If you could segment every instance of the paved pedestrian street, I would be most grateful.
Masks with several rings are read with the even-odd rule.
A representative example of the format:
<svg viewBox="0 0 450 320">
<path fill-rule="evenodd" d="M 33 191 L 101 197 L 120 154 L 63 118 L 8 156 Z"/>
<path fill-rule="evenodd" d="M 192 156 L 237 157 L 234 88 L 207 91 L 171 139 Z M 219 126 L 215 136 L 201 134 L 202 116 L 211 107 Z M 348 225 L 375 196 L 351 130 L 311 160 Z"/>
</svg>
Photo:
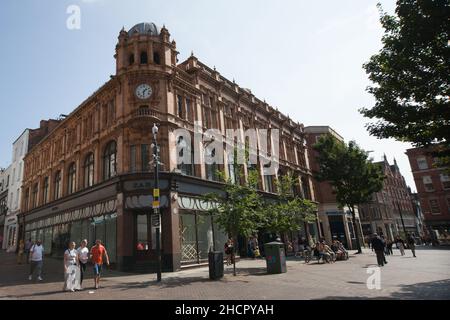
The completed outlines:
<svg viewBox="0 0 450 320">
<path fill-rule="evenodd" d="M 450 250 L 443 248 L 417 247 L 417 258 L 413 258 L 409 250 L 403 258 L 396 249 L 394 255 L 387 257 L 388 264 L 380 270 L 380 289 L 368 289 L 367 279 L 372 275 L 366 272 L 375 266 L 376 258 L 374 253 L 366 249 L 361 255 L 350 254 L 351 258 L 347 261 L 339 261 L 333 264 L 318 264 L 315 260 L 307 265 L 299 258 L 289 258 L 287 264 L 288 273 L 273 275 L 266 274 L 265 261 L 243 259 L 237 263 L 238 276 L 232 276 L 232 267 L 226 267 L 224 278 L 220 281 L 209 281 L 207 266 L 173 273 L 164 273 L 162 283 L 156 283 L 156 274 L 128 274 L 110 270 L 106 271 L 99 290 L 93 290 L 92 269 L 88 269 L 89 277 L 85 282 L 83 291 L 72 293 L 62 292 L 63 280 L 62 262 L 51 258 L 45 260 L 43 282 L 28 281 L 28 265 L 16 265 L 12 254 L 0 253 L 0 299 L 31 299 L 60 300 L 77 299 L 169 299 L 174 300 L 185 299 L 204 300 L 213 299 L 217 300 L 230 299 L 234 300 L 295 299 L 450 299 Z"/>
</svg>

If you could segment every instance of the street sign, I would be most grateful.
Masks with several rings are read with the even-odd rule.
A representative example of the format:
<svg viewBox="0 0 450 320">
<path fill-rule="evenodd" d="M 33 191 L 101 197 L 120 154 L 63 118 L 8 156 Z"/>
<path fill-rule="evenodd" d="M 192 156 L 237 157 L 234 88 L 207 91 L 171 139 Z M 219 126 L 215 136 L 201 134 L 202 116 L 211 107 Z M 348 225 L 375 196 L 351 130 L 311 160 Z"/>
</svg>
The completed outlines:
<svg viewBox="0 0 450 320">
<path fill-rule="evenodd" d="M 151 223 L 153 227 L 159 227 L 160 225 L 160 215 L 151 215 Z"/>
<path fill-rule="evenodd" d="M 160 201 L 159 200 L 157 201 L 153 201 L 153 209 L 158 209 L 160 206 Z"/>
<path fill-rule="evenodd" d="M 153 197 L 158 198 L 159 198 L 160 194 L 160 189 L 153 189 Z"/>
</svg>

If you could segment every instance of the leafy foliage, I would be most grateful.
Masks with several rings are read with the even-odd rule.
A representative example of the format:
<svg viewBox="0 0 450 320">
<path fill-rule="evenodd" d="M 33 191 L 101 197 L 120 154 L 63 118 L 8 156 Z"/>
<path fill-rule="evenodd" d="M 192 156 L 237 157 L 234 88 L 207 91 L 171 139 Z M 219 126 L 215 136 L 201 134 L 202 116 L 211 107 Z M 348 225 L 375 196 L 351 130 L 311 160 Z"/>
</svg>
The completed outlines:
<svg viewBox="0 0 450 320">
<path fill-rule="evenodd" d="M 373 135 L 379 138 L 394 138 L 401 141 L 409 141 L 419 147 L 426 146 L 435 143 L 443 143 L 447 147 L 440 151 L 439 155 L 444 157 L 450 155 L 450 86 L 450 47 L 448 43 L 450 26 L 450 5 L 448 0 L 397 0 L 396 16 L 387 15 L 378 4 L 381 16 L 380 20 L 385 32 L 382 38 L 383 47 L 378 54 L 372 56 L 364 66 L 369 78 L 374 84 L 366 89 L 375 97 L 376 103 L 371 109 L 365 108 L 360 109 L 361 114 L 369 118 L 378 120 L 367 125 L 368 131 Z"/>
<path fill-rule="evenodd" d="M 293 232 L 300 230 L 304 223 L 305 222 L 310 223 L 315 222 L 316 218 L 317 207 L 316 204 L 309 200 L 300 198 L 294 191 L 295 181 L 291 174 L 289 173 L 276 181 L 276 185 L 278 197 L 276 201 L 266 204 L 263 217 L 264 219 L 263 226 L 264 230 L 273 233 L 283 233 L 292 231 Z"/>
<path fill-rule="evenodd" d="M 337 201 L 341 207 L 347 206 L 351 212 L 355 231 L 359 240 L 359 229 L 356 225 L 355 216 L 355 207 L 359 204 L 366 203 L 371 200 L 372 195 L 382 189 L 384 176 L 381 167 L 368 160 L 368 153 L 358 147 L 358 146 L 353 140 L 347 145 L 329 134 L 321 137 L 318 142 L 313 147 L 318 153 L 319 172 L 316 173 L 316 178 L 320 181 L 326 181 L 330 183 L 334 190 Z M 358 247 L 358 251 L 361 251 L 359 241 L 357 241 Z"/>
</svg>

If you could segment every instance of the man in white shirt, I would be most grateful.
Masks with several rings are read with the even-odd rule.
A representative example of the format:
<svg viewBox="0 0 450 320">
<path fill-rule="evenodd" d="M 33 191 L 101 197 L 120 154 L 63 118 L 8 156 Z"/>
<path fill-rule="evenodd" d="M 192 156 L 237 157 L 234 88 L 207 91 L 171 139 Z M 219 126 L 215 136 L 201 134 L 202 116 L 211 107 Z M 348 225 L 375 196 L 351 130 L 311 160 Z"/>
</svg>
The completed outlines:
<svg viewBox="0 0 450 320">
<path fill-rule="evenodd" d="M 38 281 L 42 281 L 43 280 L 41 276 L 42 269 L 43 263 L 44 248 L 41 243 L 41 240 L 37 240 L 35 244 L 31 247 L 30 252 L 30 271 L 29 280 L 32 280 L 33 278 L 34 271 L 37 270 L 38 280 Z"/>
<path fill-rule="evenodd" d="M 82 285 L 84 274 L 86 271 L 86 267 L 87 263 L 89 260 L 89 250 L 87 247 L 87 241 L 86 239 L 81 242 L 81 246 L 77 249 L 79 257 L 80 265 L 80 273 L 81 271 L 80 278 L 80 286 Z"/>
</svg>

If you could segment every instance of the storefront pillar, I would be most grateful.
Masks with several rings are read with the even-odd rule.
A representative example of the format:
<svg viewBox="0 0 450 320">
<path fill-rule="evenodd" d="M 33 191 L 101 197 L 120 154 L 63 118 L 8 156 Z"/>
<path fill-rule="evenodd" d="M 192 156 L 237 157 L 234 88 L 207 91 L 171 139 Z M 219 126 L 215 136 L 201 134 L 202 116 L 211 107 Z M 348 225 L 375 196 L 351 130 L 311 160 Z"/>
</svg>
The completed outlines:
<svg viewBox="0 0 450 320">
<path fill-rule="evenodd" d="M 135 263 L 133 248 L 134 231 L 133 218 L 132 213 L 124 209 L 124 196 L 122 192 L 117 195 L 117 258 L 118 270 L 125 271 L 131 271 Z"/>
<path fill-rule="evenodd" d="M 178 203 L 177 204 L 178 192 L 172 191 L 169 196 L 169 203 L 170 205 L 162 210 L 162 244 L 163 254 L 162 258 L 163 264 L 163 271 L 176 271 L 181 269 L 181 249 L 179 223 L 180 223 Z"/>
</svg>

